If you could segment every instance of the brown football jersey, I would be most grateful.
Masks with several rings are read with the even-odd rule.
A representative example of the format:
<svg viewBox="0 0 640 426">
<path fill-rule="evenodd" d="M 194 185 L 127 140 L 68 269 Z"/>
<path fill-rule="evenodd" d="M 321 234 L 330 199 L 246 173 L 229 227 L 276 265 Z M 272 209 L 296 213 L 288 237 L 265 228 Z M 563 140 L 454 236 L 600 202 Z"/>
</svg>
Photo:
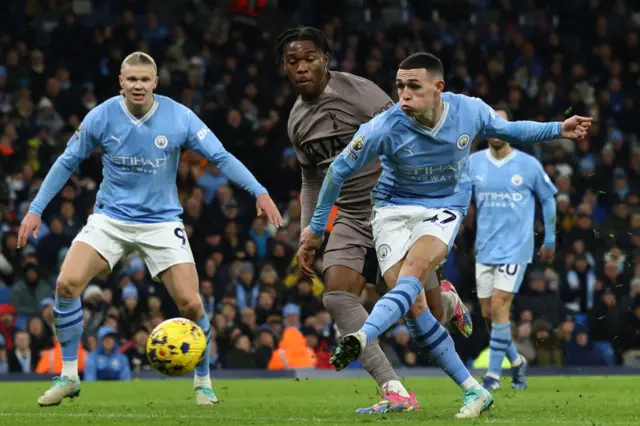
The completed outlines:
<svg viewBox="0 0 640 426">
<path fill-rule="evenodd" d="M 324 91 L 315 99 L 309 102 L 304 101 L 299 96 L 291 111 L 288 123 L 288 133 L 302 168 L 302 227 L 308 226 L 314 211 L 321 186 L 327 170 L 333 160 L 350 142 L 360 126 L 375 116 L 391 107 L 393 102 L 386 93 L 369 80 L 348 73 L 330 72 L 330 80 Z M 381 172 L 380 161 L 376 160 L 348 179 L 343 186 L 337 204 L 341 215 L 355 219 L 370 219 L 371 207 L 370 192 L 377 182 Z"/>
</svg>

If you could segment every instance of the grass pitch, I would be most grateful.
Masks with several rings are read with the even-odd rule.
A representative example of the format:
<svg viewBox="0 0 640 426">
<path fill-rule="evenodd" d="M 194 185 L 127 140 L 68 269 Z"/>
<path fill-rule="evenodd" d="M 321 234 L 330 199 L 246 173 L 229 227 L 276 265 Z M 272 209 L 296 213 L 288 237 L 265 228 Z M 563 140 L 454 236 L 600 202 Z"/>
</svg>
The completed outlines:
<svg viewBox="0 0 640 426">
<path fill-rule="evenodd" d="M 377 402 L 372 379 L 228 380 L 214 382 L 214 388 L 221 403 L 213 406 L 201 407 L 195 405 L 191 380 L 83 383 L 81 396 L 74 400 L 67 399 L 58 407 L 40 408 L 35 401 L 49 383 L 42 382 L 0 382 L 0 425 L 155 425 L 263 425 L 289 425 L 416 424 L 441 425 L 469 424 L 532 425 L 640 425 L 640 411 L 636 392 L 640 381 L 638 376 L 614 376 L 610 377 L 546 377 L 530 378 L 530 389 L 514 393 L 510 388 L 510 380 L 503 380 L 504 390 L 495 392 L 495 409 L 474 421 L 453 419 L 462 402 L 459 389 L 446 378 L 408 379 L 404 384 L 415 391 L 421 404 L 421 412 L 384 415 L 356 415 L 354 410 Z"/>
</svg>

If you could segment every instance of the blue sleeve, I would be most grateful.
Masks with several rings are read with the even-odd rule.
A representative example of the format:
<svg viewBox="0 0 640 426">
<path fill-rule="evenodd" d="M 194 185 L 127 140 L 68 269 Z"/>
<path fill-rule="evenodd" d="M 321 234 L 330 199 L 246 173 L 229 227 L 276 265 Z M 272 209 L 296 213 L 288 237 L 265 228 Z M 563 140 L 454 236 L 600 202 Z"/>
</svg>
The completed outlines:
<svg viewBox="0 0 640 426">
<path fill-rule="evenodd" d="M 41 216 L 44 210 L 48 204 L 62 188 L 69 179 L 78 165 L 89 156 L 99 143 L 99 139 L 93 133 L 93 125 L 95 114 L 90 113 L 69 140 L 66 148 L 63 154 L 57 159 L 45 178 L 35 198 L 29 208 L 29 212 Z"/>
<path fill-rule="evenodd" d="M 84 372 L 84 381 L 96 381 L 97 375 L 97 369 L 95 357 L 96 357 L 96 353 L 92 351 L 86 359 L 85 363 Z"/>
<path fill-rule="evenodd" d="M 533 190 L 540 201 L 542 206 L 543 218 L 545 231 L 544 246 L 548 248 L 555 248 L 556 228 L 556 205 L 555 196 L 558 192 L 555 186 L 538 161 L 534 160 L 533 170 L 535 174 Z"/>
<path fill-rule="evenodd" d="M 475 100 L 480 104 L 479 108 L 480 124 L 480 135 L 487 138 L 494 137 L 509 142 L 527 142 L 532 143 L 553 140 L 561 137 L 561 122 L 540 123 L 531 121 L 519 121 L 509 122 L 496 113 L 492 108 L 481 100 Z"/>
<path fill-rule="evenodd" d="M 541 201 L 542 207 L 544 227 L 545 231 L 544 242 L 544 247 L 549 248 L 555 248 L 556 232 L 556 202 L 554 197 L 550 197 L 545 199 Z"/>
<path fill-rule="evenodd" d="M 220 141 L 210 130 L 193 112 L 189 111 L 189 116 L 187 147 L 193 150 L 213 163 L 232 181 L 240 186 L 255 197 L 267 193 L 267 190 L 259 183 L 248 169 L 236 158 L 225 149 Z"/>
<path fill-rule="evenodd" d="M 311 231 L 318 236 L 324 235 L 329 215 L 340 193 L 344 181 L 357 171 L 371 162 L 381 154 L 381 139 L 378 131 L 374 131 L 375 119 L 362 125 L 351 142 L 336 158 L 332 163 L 327 172 L 320 191 L 317 204 L 311 222 Z"/>
<path fill-rule="evenodd" d="M 121 361 L 123 365 L 122 369 L 120 371 L 120 375 L 119 379 L 122 381 L 127 381 L 131 380 L 131 372 L 130 367 L 129 360 L 126 355 L 122 354 L 119 354 L 120 358 L 121 356 Z"/>
</svg>

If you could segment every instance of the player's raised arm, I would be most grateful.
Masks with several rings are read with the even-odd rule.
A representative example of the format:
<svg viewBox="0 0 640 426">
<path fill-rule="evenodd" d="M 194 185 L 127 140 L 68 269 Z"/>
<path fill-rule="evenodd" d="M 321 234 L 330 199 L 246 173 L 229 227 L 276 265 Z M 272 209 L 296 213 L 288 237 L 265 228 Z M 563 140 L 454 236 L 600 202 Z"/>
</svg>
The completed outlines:
<svg viewBox="0 0 640 426">
<path fill-rule="evenodd" d="M 558 192 L 555 186 L 540 164 L 536 160 L 535 165 L 535 172 L 536 176 L 533 189 L 541 203 L 543 216 L 544 227 L 545 233 L 543 247 L 540 253 L 542 262 L 549 262 L 553 260 L 556 240 L 556 203 L 555 196 Z"/>
<path fill-rule="evenodd" d="M 190 111 L 189 135 L 188 136 L 187 147 L 195 151 L 212 162 L 232 181 L 240 186 L 256 198 L 256 207 L 259 215 L 266 215 L 270 223 L 279 228 L 283 223 L 281 215 L 265 188 L 259 183 L 248 169 L 236 158 L 225 149 L 220 141 L 200 119 Z"/>
<path fill-rule="evenodd" d="M 87 115 L 82 123 L 69 140 L 63 154 L 59 156 L 45 178 L 35 198 L 31 204 L 28 212 L 21 224 L 18 240 L 18 248 L 24 247 L 31 233 L 37 238 L 38 231 L 41 223 L 41 215 L 48 204 L 69 179 L 77 166 L 90 155 L 99 142 L 94 133 L 94 122 L 96 113 L 92 111 Z"/>
<path fill-rule="evenodd" d="M 479 103 L 479 117 L 481 124 L 480 134 L 488 138 L 493 137 L 505 140 L 509 142 L 539 142 L 557 139 L 562 137 L 568 139 L 579 140 L 585 137 L 588 129 L 591 125 L 592 119 L 578 116 L 574 116 L 562 122 L 558 122 L 540 123 L 532 121 L 517 121 L 509 122 L 499 115 L 489 106 L 480 99 L 473 100 Z"/>
<path fill-rule="evenodd" d="M 362 125 L 351 142 L 332 163 L 327 172 L 319 195 L 318 200 L 310 226 L 311 233 L 317 237 L 324 235 L 329 215 L 340 193 L 344 181 L 354 173 L 368 164 L 380 155 L 380 138 L 377 131 L 372 131 L 375 119 Z"/>
</svg>

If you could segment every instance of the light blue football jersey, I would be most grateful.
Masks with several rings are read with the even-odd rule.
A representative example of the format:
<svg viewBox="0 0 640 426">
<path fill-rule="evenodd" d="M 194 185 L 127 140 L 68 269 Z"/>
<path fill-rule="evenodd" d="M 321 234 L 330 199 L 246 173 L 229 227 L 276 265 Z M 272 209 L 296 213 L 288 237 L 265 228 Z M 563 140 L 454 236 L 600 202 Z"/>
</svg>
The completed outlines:
<svg viewBox="0 0 640 426">
<path fill-rule="evenodd" d="M 477 135 L 518 142 L 536 142 L 554 139 L 561 135 L 561 123 L 540 123 L 528 121 L 508 122 L 480 99 L 446 92 L 442 94 L 444 109 L 441 119 L 433 128 L 424 127 L 404 113 L 398 104 L 362 125 L 347 148 L 334 161 L 323 185 L 312 223 L 313 234 L 320 235 L 325 226 L 327 218 L 337 196 L 335 192 L 350 175 L 376 158 L 380 157 L 383 170 L 378 183 L 372 191 L 373 202 L 378 206 L 395 205 L 416 205 L 431 208 L 455 209 L 464 215 L 471 199 L 472 183 L 469 174 L 468 159 L 472 142 Z"/>
<path fill-rule="evenodd" d="M 132 115 L 125 105 L 123 96 L 116 96 L 104 102 L 89 112 L 78 129 L 70 139 L 64 152 L 56 161 L 30 207 L 31 212 L 40 215 L 50 200 L 57 194 L 76 168 L 97 146 L 102 149 L 103 180 L 98 191 L 94 211 L 120 220 L 147 223 L 177 221 L 183 210 L 178 198 L 176 180 L 181 148 L 193 150 L 217 165 L 227 177 L 257 197 L 267 191 L 239 161 L 225 150 L 220 141 L 191 110 L 167 97 L 154 94 L 154 104 L 145 116 L 138 118 Z"/>
<path fill-rule="evenodd" d="M 469 168 L 477 212 L 476 261 L 482 264 L 498 265 L 507 264 L 526 264 L 531 262 L 534 252 L 534 226 L 536 195 L 541 201 L 555 196 L 557 190 L 537 159 L 523 152 L 514 149 L 511 154 L 500 160 L 495 159 L 488 148 L 470 155 Z"/>
</svg>

